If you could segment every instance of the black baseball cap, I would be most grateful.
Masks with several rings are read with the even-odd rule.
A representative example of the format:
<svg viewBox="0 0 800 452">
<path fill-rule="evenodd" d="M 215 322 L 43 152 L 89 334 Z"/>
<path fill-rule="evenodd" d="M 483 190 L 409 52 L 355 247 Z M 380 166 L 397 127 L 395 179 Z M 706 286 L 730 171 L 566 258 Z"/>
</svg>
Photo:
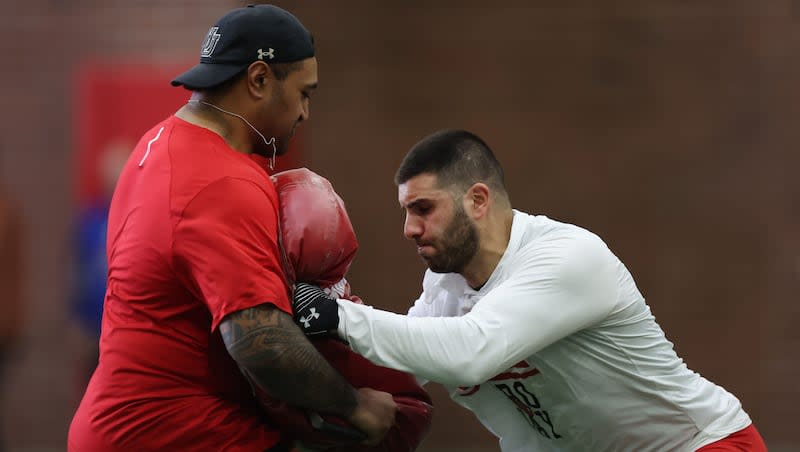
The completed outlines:
<svg viewBox="0 0 800 452">
<path fill-rule="evenodd" d="M 205 89 L 221 84 L 238 74 L 255 61 L 260 60 L 270 63 L 290 63 L 315 56 L 313 37 L 296 17 L 284 9 L 271 5 L 259 4 L 235 9 L 225 14 L 209 30 L 201 46 L 200 63 L 177 77 L 170 83 L 174 86 L 183 86 L 189 89 Z"/>
</svg>

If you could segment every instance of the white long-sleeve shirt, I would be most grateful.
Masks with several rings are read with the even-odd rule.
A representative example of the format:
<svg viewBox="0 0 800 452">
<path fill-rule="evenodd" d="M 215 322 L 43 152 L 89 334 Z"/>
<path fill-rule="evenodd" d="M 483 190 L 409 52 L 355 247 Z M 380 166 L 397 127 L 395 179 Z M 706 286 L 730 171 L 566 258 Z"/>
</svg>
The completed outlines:
<svg viewBox="0 0 800 452">
<path fill-rule="evenodd" d="M 751 421 L 734 396 L 686 367 L 660 329 L 629 273 L 599 237 L 579 227 L 515 211 L 509 246 L 489 279 L 479 291 L 472 290 L 460 275 L 425 272 L 422 294 L 405 317 L 345 301 L 339 301 L 339 334 L 358 352 L 379 365 L 398 369 L 446 386 L 455 402 L 471 410 L 488 429 L 498 436 L 503 452 L 550 450 L 579 451 L 690 451 L 747 427 Z"/>
</svg>

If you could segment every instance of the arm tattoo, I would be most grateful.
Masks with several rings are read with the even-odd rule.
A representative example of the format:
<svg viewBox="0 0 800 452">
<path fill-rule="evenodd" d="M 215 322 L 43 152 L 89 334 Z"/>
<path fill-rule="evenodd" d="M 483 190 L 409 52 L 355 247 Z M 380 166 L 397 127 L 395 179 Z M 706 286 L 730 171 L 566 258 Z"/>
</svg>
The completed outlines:
<svg viewBox="0 0 800 452">
<path fill-rule="evenodd" d="M 269 303 L 233 313 L 225 318 L 220 326 L 221 335 L 229 353 L 255 384 L 259 385 L 261 389 L 275 397 L 296 406 L 345 417 L 351 415 L 357 404 L 354 389 L 325 359 L 308 340 L 289 315 Z"/>
</svg>

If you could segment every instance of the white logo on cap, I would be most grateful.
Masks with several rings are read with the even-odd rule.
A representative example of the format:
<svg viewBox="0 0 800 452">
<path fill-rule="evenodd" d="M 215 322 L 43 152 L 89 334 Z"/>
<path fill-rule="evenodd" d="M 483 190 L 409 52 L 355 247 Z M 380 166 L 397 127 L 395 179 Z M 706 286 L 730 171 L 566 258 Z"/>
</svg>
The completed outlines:
<svg viewBox="0 0 800 452">
<path fill-rule="evenodd" d="M 217 33 L 219 27 L 211 27 L 202 45 L 201 52 L 201 57 L 210 57 L 214 51 L 215 48 L 222 34 Z"/>
<path fill-rule="evenodd" d="M 270 60 L 274 58 L 274 50 L 273 48 L 269 48 L 266 52 L 262 49 L 258 49 L 258 59 L 263 61 L 264 57 L 268 57 Z"/>
</svg>

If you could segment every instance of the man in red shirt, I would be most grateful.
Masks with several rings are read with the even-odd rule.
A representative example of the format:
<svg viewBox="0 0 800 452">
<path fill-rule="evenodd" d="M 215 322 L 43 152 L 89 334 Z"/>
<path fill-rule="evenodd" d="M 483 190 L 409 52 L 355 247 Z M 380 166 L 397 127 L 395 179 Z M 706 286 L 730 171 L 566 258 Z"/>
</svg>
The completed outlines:
<svg viewBox="0 0 800 452">
<path fill-rule="evenodd" d="M 340 416 L 366 433 L 369 444 L 376 444 L 393 424 L 396 407 L 390 394 L 365 388 L 355 390 L 317 352 L 293 321 L 278 232 L 278 198 L 267 171 L 268 160 L 284 153 L 296 126 L 308 118 L 309 98 L 317 83 L 317 69 L 312 36 L 294 16 L 275 6 L 257 5 L 230 11 L 211 28 L 202 46 L 200 63 L 172 81 L 193 91 L 190 102 L 176 113 L 144 134 L 122 172 L 110 207 L 107 246 L 109 268 L 98 365 L 70 427 L 68 445 L 70 452 L 143 451 L 288 451 L 280 432 L 263 423 L 250 383 L 273 396 L 311 411 Z"/>
</svg>

